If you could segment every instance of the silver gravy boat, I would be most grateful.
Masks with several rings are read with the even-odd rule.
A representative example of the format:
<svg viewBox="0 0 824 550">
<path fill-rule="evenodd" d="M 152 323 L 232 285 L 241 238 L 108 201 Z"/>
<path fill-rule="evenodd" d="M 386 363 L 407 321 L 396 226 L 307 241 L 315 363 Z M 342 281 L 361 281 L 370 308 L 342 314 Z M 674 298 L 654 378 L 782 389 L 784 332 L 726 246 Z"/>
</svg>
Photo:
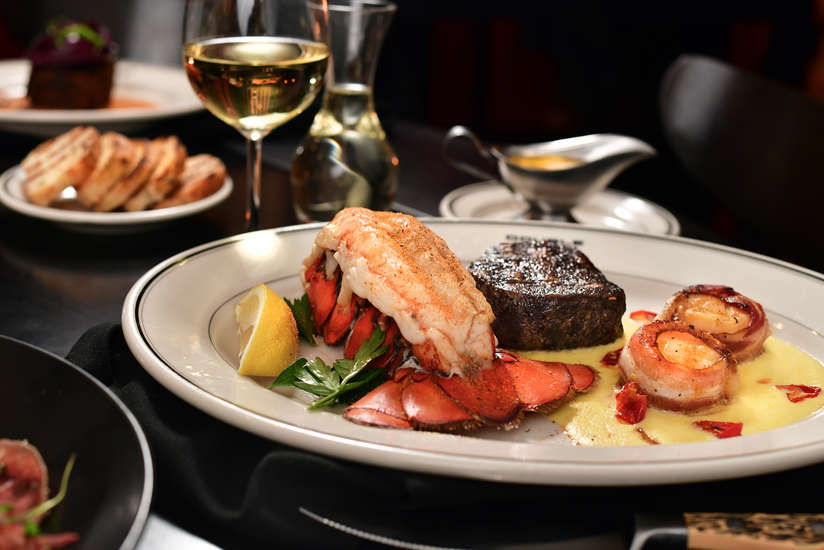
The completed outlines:
<svg viewBox="0 0 824 550">
<path fill-rule="evenodd" d="M 476 135 L 465 126 L 453 126 L 446 135 L 443 142 L 443 154 L 447 161 L 456 168 L 475 177 L 498 181 L 523 198 L 528 207 L 522 216 L 527 219 L 545 219 L 561 221 L 574 221 L 571 211 L 576 205 L 606 188 L 618 174 L 634 163 L 657 155 L 655 149 L 641 140 L 628 136 L 613 134 L 594 134 L 532 144 L 485 148 Z M 449 152 L 449 144 L 458 138 L 468 138 L 483 157 L 497 162 L 500 177 L 490 174 L 474 165 L 454 158 Z"/>
</svg>

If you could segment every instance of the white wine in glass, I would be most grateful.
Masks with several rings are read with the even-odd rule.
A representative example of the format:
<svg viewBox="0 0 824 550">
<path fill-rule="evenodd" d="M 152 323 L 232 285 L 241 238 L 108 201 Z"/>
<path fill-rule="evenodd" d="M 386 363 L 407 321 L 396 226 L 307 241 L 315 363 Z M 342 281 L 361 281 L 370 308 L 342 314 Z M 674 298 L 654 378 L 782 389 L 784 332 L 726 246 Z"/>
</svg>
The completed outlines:
<svg viewBox="0 0 824 550">
<path fill-rule="evenodd" d="M 187 0 L 184 28 L 183 63 L 192 87 L 210 112 L 239 131 L 247 140 L 247 187 L 249 198 L 245 215 L 247 229 L 257 229 L 260 201 L 261 141 L 269 132 L 301 113 L 313 102 L 321 87 L 329 55 L 327 44 L 313 40 L 304 1 L 284 0 Z"/>
</svg>

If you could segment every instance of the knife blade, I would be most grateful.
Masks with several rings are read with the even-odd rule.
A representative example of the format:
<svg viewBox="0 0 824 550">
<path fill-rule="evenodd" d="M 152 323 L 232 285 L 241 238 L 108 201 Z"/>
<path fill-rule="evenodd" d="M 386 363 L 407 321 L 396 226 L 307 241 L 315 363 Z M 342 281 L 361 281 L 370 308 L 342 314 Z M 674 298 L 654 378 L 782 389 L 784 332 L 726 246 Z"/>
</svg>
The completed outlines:
<svg viewBox="0 0 824 550">
<path fill-rule="evenodd" d="M 824 549 L 824 514 L 704 513 L 693 513 L 665 515 L 638 514 L 630 527 L 610 520 L 598 525 L 573 525 L 568 521 L 556 523 L 519 510 L 515 514 L 504 512 L 496 521 L 506 525 L 502 531 L 488 517 L 480 518 L 473 524 L 467 524 L 460 518 L 445 518 L 441 521 L 421 521 L 418 516 L 406 517 L 391 513 L 367 514 L 338 510 L 319 510 L 316 503 L 313 508 L 299 507 L 301 513 L 323 525 L 357 537 L 387 546 L 415 550 L 580 550 L 594 548 L 606 550 L 621 549 L 639 550 L 686 548 L 710 550 L 731 550 L 755 548 L 762 550 L 802 548 L 807 550 Z"/>
<path fill-rule="evenodd" d="M 595 548 L 606 550 L 626 550 L 628 543 L 623 531 L 611 520 L 594 529 L 590 522 L 565 521 L 563 526 L 552 524 L 556 528 L 548 529 L 546 515 L 534 510 L 499 510 L 469 518 L 456 509 L 443 514 L 424 517 L 418 514 L 407 515 L 392 511 L 382 511 L 378 514 L 372 511 L 330 510 L 314 502 L 311 506 L 299 506 L 299 512 L 325 526 L 359 538 L 390 547 L 418 550 L 585 550 Z M 478 513 L 474 509 L 470 515 Z"/>
</svg>

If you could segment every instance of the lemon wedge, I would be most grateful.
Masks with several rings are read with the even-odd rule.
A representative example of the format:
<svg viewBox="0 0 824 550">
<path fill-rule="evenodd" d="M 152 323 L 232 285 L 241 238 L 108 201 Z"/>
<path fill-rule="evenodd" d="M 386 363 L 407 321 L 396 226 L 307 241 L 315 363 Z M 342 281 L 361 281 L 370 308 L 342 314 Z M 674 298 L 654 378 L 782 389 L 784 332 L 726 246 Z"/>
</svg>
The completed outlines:
<svg viewBox="0 0 824 550">
<path fill-rule="evenodd" d="M 280 296 L 264 284 L 258 284 L 241 297 L 234 309 L 240 340 L 240 365 L 237 374 L 252 376 L 276 376 L 296 359 L 298 348 L 298 333 L 295 320 L 290 308 Z"/>
</svg>

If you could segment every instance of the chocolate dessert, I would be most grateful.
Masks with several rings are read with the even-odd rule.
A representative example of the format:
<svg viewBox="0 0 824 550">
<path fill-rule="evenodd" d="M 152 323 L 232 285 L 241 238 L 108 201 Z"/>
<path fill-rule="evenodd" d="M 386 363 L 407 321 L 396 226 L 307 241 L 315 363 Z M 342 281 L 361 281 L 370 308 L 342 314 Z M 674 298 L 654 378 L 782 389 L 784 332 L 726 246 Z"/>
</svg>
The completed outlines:
<svg viewBox="0 0 824 550">
<path fill-rule="evenodd" d="M 31 73 L 28 84 L 28 95 L 32 108 L 85 109 L 101 108 L 107 106 L 110 100 L 114 68 L 118 47 L 114 42 L 108 29 L 100 24 L 61 19 L 50 23 L 45 32 L 36 38 L 27 54 L 31 64 Z"/>
</svg>

